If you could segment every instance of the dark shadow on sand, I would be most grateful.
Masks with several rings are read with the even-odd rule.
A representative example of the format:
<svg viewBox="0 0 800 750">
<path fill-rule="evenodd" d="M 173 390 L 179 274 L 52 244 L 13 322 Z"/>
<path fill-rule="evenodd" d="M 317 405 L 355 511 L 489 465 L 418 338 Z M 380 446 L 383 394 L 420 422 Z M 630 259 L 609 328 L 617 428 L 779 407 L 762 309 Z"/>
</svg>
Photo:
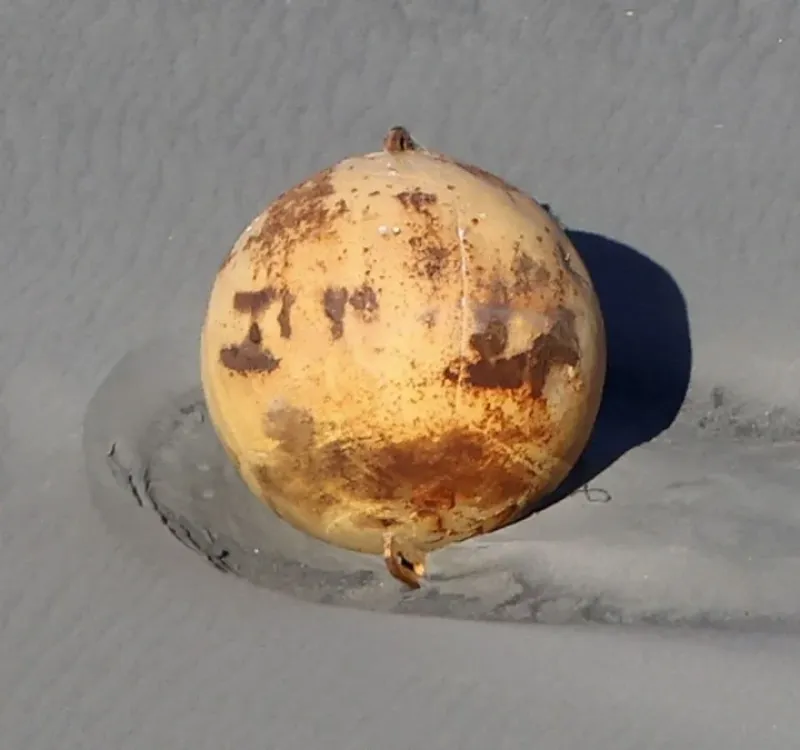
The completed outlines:
<svg viewBox="0 0 800 750">
<path fill-rule="evenodd" d="M 680 411 L 688 389 L 692 362 L 690 329 L 685 299 L 673 277 L 662 267 L 631 247 L 599 235 L 582 231 L 566 230 L 589 270 L 599 298 L 607 331 L 608 361 L 606 381 L 600 410 L 589 444 L 571 473 L 555 492 L 543 499 L 525 517 L 546 509 L 584 486 L 630 450 L 653 439 L 670 426 Z M 605 500 L 602 488 L 594 489 Z"/>
</svg>

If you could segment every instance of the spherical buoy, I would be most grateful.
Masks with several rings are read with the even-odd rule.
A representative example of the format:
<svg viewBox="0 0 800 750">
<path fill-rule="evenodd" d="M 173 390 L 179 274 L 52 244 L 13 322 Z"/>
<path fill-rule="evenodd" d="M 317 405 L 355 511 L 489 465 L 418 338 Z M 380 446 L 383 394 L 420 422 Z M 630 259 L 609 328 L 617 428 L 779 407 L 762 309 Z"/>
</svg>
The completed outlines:
<svg viewBox="0 0 800 750">
<path fill-rule="evenodd" d="M 416 145 L 405 128 L 392 128 L 379 151 L 346 158 L 280 195 L 241 235 L 218 271 L 210 296 L 201 342 L 202 381 L 210 416 L 222 444 L 251 491 L 291 525 L 338 547 L 385 556 L 389 572 L 410 586 L 419 586 L 428 552 L 505 526 L 561 483 L 584 450 L 598 412 L 605 377 L 606 345 L 603 319 L 588 271 L 562 227 L 544 206 L 493 174 Z"/>
</svg>

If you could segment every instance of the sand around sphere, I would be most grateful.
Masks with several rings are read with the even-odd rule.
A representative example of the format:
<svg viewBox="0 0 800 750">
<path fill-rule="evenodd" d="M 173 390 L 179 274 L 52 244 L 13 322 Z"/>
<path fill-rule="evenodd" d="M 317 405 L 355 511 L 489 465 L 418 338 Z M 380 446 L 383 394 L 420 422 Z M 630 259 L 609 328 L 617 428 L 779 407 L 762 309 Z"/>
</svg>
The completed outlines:
<svg viewBox="0 0 800 750">
<path fill-rule="evenodd" d="M 390 573 L 410 586 L 419 586 L 429 551 L 502 527 L 559 485 L 582 453 L 597 415 L 605 377 L 606 345 L 602 314 L 587 270 L 559 223 L 531 197 L 488 172 L 417 146 L 404 128 L 391 129 L 380 151 L 344 159 L 282 194 L 243 232 L 220 268 L 212 288 L 201 343 L 202 382 L 211 420 L 228 454 L 250 490 L 291 525 L 338 547 L 385 556 Z"/>
</svg>

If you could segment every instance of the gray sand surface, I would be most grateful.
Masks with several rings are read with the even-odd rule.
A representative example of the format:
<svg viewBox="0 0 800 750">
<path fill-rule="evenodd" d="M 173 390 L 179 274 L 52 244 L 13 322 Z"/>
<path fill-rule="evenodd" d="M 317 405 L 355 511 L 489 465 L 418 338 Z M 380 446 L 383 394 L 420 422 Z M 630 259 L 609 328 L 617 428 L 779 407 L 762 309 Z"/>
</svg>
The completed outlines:
<svg viewBox="0 0 800 750">
<path fill-rule="evenodd" d="M 0 11 L 0 748 L 42 750 L 401 748 L 779 748 L 797 747 L 800 734 L 800 319 L 800 87 L 800 12 L 790 0 L 597 2 L 292 0 L 170 3 L 27 0 Z M 378 560 L 335 550 L 288 528 L 249 495 L 226 461 L 205 415 L 197 363 L 198 333 L 213 273 L 239 233 L 281 190 L 344 155 L 375 148 L 388 126 L 404 123 L 421 142 L 497 172 L 553 206 L 591 270 L 609 331 L 609 382 L 592 442 L 575 471 L 543 511 L 509 528 L 435 554 L 430 579 L 417 593 L 400 590 Z"/>
</svg>

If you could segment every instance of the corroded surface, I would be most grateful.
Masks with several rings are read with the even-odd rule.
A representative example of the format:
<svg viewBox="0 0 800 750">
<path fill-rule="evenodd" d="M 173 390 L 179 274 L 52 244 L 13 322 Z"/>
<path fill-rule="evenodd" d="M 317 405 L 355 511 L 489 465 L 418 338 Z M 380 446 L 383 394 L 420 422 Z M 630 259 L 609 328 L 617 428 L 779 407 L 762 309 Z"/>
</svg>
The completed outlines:
<svg viewBox="0 0 800 750">
<path fill-rule="evenodd" d="M 525 504 L 556 487 L 583 450 L 599 403 L 605 369 L 604 326 L 588 274 L 559 223 L 528 195 L 486 171 L 419 148 L 402 128 L 388 133 L 384 152 L 346 159 L 279 196 L 241 235 L 214 284 L 203 334 L 204 385 L 213 421 L 251 490 L 291 524 L 343 548 L 385 554 L 387 538 L 413 555 L 499 528 L 524 511 Z"/>
</svg>

